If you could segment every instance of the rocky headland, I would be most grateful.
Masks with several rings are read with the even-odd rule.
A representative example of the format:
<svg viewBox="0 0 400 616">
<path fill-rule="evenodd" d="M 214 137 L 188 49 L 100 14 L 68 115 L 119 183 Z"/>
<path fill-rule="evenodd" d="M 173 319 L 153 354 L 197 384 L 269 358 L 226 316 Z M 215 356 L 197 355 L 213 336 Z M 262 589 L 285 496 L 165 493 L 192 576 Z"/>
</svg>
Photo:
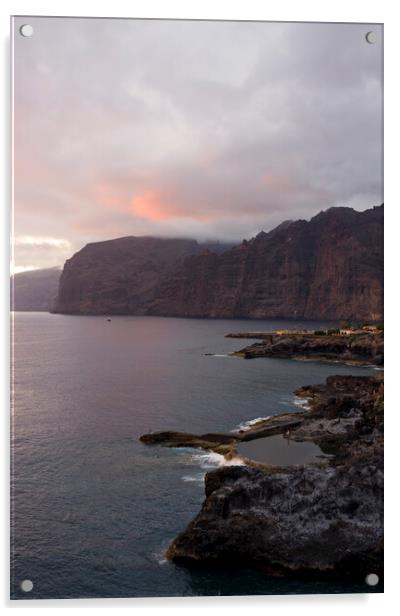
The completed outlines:
<svg viewBox="0 0 400 616">
<path fill-rule="evenodd" d="M 160 288 L 164 280 L 168 280 L 173 277 L 180 266 L 189 256 L 200 255 L 205 251 L 212 251 L 216 254 L 231 246 L 222 244 L 202 244 L 190 239 L 167 239 L 151 237 L 139 237 L 130 236 L 111 240 L 88 244 L 65 263 L 60 280 L 57 299 L 53 311 L 57 313 L 95 315 L 109 314 L 122 315 L 143 315 L 154 314 L 160 295 Z"/>
<path fill-rule="evenodd" d="M 235 246 L 216 244 L 201 245 L 192 240 L 129 237 L 89 244 L 66 261 L 60 281 L 58 297 L 54 308 L 55 312 L 73 314 L 118 314 L 180 317 L 241 318 L 258 319 L 271 318 L 339 320 L 343 319 L 382 320 L 383 313 L 383 205 L 360 212 L 344 207 L 335 207 L 321 212 L 310 220 L 287 221 L 268 232 L 261 231 L 258 235 Z"/>
<path fill-rule="evenodd" d="M 260 341 L 245 347 L 233 354 L 247 359 L 264 357 L 287 358 L 302 360 L 310 360 L 345 363 L 356 365 L 373 365 L 382 366 L 384 362 L 384 337 L 383 332 L 371 333 L 357 333 L 346 335 L 335 334 L 325 335 L 319 335 L 311 332 L 305 333 L 289 333 L 285 334 L 254 332 L 227 334 L 227 337 L 259 339 Z"/>
<path fill-rule="evenodd" d="M 282 466 L 260 464 L 253 460 L 242 460 L 242 465 L 225 466 L 208 473 L 205 478 L 205 500 L 200 512 L 184 531 L 169 547 L 166 555 L 172 560 L 192 565 L 245 565 L 255 567 L 271 574 L 325 574 L 350 573 L 363 579 L 369 572 L 382 573 L 383 555 L 383 374 L 375 377 L 332 376 L 322 385 L 304 387 L 296 391 L 296 395 L 304 398 L 308 405 L 303 411 L 274 417 L 258 422 L 248 430 L 225 434 L 191 435 L 173 432 L 157 433 L 141 436 L 142 443 L 169 446 L 191 446 L 214 450 L 231 460 L 238 458 L 237 448 L 241 442 L 290 431 L 290 439 L 300 442 L 313 441 L 329 456 L 311 464 Z"/>
</svg>

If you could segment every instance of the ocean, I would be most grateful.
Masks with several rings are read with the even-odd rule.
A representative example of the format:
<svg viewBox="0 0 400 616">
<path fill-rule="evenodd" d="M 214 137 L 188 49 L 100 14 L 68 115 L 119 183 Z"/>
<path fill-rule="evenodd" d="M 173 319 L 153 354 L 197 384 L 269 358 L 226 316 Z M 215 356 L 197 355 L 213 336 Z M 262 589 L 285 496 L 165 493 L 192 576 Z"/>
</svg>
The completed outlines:
<svg viewBox="0 0 400 616">
<path fill-rule="evenodd" d="M 246 360 L 226 355 L 252 342 L 224 337 L 228 332 L 324 326 L 321 322 L 221 320 L 144 317 L 90 317 L 13 312 L 11 510 L 11 596 L 15 599 L 51 598 L 274 594 L 380 591 L 353 580 L 319 581 L 268 577 L 249 570 L 195 570 L 166 561 L 163 551 L 198 512 L 204 499 L 204 474 L 224 462 L 220 456 L 196 450 L 147 447 L 138 440 L 143 433 L 170 429 L 198 433 L 209 431 L 228 431 L 253 419 L 298 410 L 293 392 L 298 386 L 323 382 L 331 374 L 371 374 L 373 369 L 321 363 L 271 359 Z M 30 593 L 21 590 L 21 582 L 29 578 L 34 585 Z"/>
</svg>

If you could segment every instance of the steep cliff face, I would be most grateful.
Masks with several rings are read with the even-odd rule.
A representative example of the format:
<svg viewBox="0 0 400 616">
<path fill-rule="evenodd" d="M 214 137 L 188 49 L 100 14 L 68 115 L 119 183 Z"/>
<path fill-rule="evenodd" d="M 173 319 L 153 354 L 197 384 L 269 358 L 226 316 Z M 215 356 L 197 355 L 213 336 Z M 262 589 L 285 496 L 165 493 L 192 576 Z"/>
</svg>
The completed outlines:
<svg viewBox="0 0 400 616">
<path fill-rule="evenodd" d="M 262 232 L 250 241 L 246 241 L 221 255 L 208 254 L 187 258 L 176 277 L 163 281 L 154 310 L 158 314 L 170 314 L 189 316 L 264 318 L 268 317 L 379 320 L 383 315 L 383 206 L 359 213 L 349 208 L 333 208 L 314 217 L 310 222 L 299 221 L 283 225 L 269 233 Z"/>
<path fill-rule="evenodd" d="M 360 213 L 348 208 L 333 208 L 319 214 L 309 221 L 286 222 L 269 233 L 261 232 L 254 238 L 221 253 L 212 248 L 205 250 L 191 240 L 159 240 L 152 238 L 126 238 L 87 246 L 66 263 L 61 280 L 57 311 L 94 314 L 106 313 L 147 314 L 166 316 L 269 318 L 269 317 L 379 320 L 383 314 L 383 205 Z M 149 258 L 148 249 L 150 245 L 154 247 Z"/>
<path fill-rule="evenodd" d="M 375 320 L 383 319 L 383 206 L 360 213 L 343 207 L 339 210 L 332 209 L 325 213 L 319 215 L 312 220 L 315 257 L 305 312 L 306 315 L 314 314 L 322 296 L 326 309 L 326 316 L 347 313 L 350 318 L 364 317 Z"/>
<path fill-rule="evenodd" d="M 156 291 L 163 276 L 169 277 L 181 261 L 191 254 L 199 251 L 199 246 L 195 240 L 174 240 L 145 237 L 126 237 L 113 240 L 89 244 L 67 261 L 61 276 L 57 303 L 55 307 L 55 312 L 83 314 L 149 314 L 156 297 Z"/>
<path fill-rule="evenodd" d="M 198 254 L 210 248 L 216 253 L 230 247 L 223 244 L 201 245 L 194 240 L 178 239 L 165 239 L 150 237 L 123 237 L 113 240 L 89 244 L 66 261 L 60 280 L 58 296 L 54 311 L 69 314 L 152 314 L 154 303 L 157 301 L 161 280 L 172 276 L 189 255 Z"/>
</svg>

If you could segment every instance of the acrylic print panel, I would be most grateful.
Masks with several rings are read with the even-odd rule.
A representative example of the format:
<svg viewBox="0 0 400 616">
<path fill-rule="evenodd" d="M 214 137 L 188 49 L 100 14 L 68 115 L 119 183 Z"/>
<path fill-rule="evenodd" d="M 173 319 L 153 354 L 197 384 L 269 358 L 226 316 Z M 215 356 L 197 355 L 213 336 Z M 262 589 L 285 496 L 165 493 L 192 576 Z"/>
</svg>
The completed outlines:
<svg viewBox="0 0 400 616">
<path fill-rule="evenodd" d="M 12 504 L 11 595 L 13 599 L 382 592 L 383 316 L 382 56 L 383 30 L 380 24 L 272 23 L 33 17 L 13 17 L 14 213 L 12 296 Z"/>
</svg>

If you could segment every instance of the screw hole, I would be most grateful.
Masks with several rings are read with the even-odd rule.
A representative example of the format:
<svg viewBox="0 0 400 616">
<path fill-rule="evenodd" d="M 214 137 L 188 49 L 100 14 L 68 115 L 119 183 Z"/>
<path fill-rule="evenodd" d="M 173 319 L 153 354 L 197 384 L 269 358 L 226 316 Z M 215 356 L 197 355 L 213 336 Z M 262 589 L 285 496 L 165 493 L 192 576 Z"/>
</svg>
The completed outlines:
<svg viewBox="0 0 400 616">
<path fill-rule="evenodd" d="M 379 577 L 377 574 L 371 573 L 367 575 L 365 579 L 366 584 L 370 586 L 375 586 L 377 585 L 379 581 Z"/>
<path fill-rule="evenodd" d="M 31 592 L 33 588 L 33 583 L 30 579 L 26 579 L 24 580 L 23 580 L 20 586 L 22 591 L 25 592 Z"/>
<path fill-rule="evenodd" d="M 375 44 L 377 39 L 376 34 L 374 31 L 371 31 L 367 33 L 365 37 L 367 42 L 370 44 Z"/>
<path fill-rule="evenodd" d="M 32 36 L 34 31 L 32 26 L 28 24 L 24 24 L 19 28 L 20 34 L 24 37 L 30 37 Z"/>
</svg>

